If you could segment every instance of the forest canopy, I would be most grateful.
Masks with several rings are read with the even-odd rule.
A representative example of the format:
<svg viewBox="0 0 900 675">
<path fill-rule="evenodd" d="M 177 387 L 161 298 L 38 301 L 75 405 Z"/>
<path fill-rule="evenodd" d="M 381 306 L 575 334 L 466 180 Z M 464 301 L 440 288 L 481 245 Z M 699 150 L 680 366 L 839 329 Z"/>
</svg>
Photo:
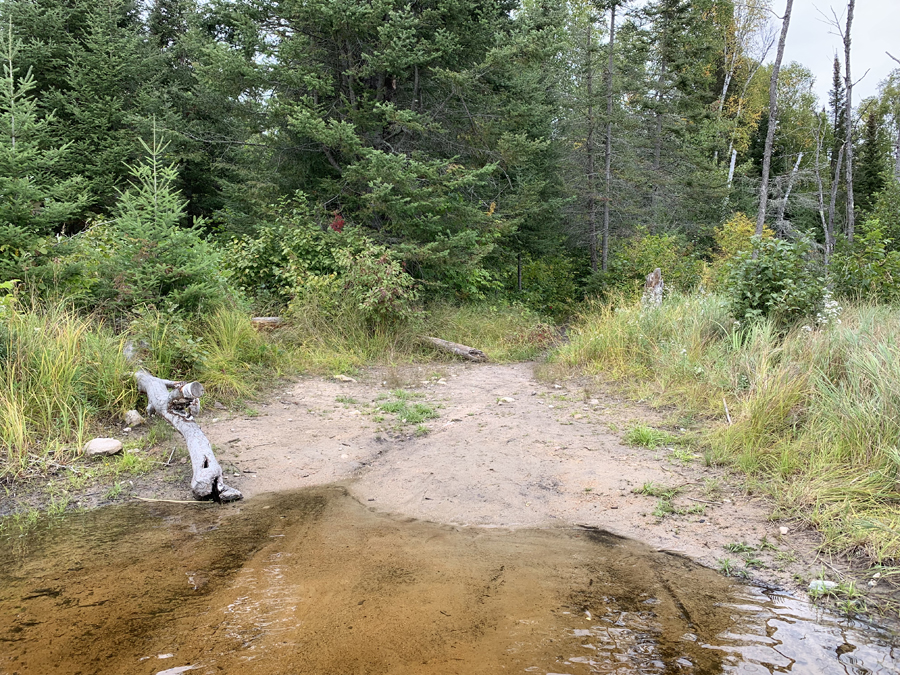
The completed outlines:
<svg viewBox="0 0 900 675">
<path fill-rule="evenodd" d="M 878 95 L 850 104 L 842 54 L 837 56 L 829 101 L 816 100 L 811 72 L 799 62 L 780 65 L 775 110 L 768 93 L 779 27 L 769 0 L 538 1 L 534 0 L 282 0 L 155 0 L 5 0 L 0 6 L 4 66 L 0 109 L 1 281 L 20 280 L 40 294 L 56 292 L 118 317 L 148 303 L 193 312 L 211 308 L 231 293 L 262 305 L 283 305 L 345 279 L 359 289 L 383 278 L 378 316 L 403 316 L 418 302 L 506 297 L 550 315 L 564 314 L 587 295 L 636 294 L 646 274 L 658 265 L 679 290 L 728 286 L 723 260 L 756 245 L 740 224 L 758 213 L 763 182 L 768 202 L 760 220 L 838 294 L 896 297 L 891 270 L 900 270 L 900 68 L 881 84 Z M 775 122 L 769 161 L 764 161 L 771 118 Z"/>
</svg>

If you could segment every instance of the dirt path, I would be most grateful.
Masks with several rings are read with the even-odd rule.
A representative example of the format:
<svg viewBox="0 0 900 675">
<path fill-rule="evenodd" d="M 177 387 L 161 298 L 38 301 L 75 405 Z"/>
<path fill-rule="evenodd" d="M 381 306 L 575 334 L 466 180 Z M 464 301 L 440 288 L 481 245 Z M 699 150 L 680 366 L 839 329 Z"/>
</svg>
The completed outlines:
<svg viewBox="0 0 900 675">
<path fill-rule="evenodd" d="M 765 504 L 730 487 L 722 471 L 705 467 L 698 458 L 685 464 L 669 449 L 651 450 L 623 445 L 620 435 L 635 422 L 662 425 L 660 415 L 601 391 L 591 391 L 572 383 L 543 383 L 534 378 L 533 364 L 495 365 L 416 366 L 401 372 L 372 369 L 353 382 L 306 377 L 277 393 L 277 398 L 251 412 L 202 423 L 224 466 L 231 467 L 229 481 L 250 497 L 265 492 L 342 482 L 359 501 L 375 509 L 438 523 L 510 528 L 580 524 L 595 526 L 648 543 L 655 548 L 679 552 L 714 568 L 730 557 L 737 571 L 745 567 L 740 555 L 723 549 L 724 545 L 743 542 L 758 547 L 763 537 L 777 547 L 752 554 L 765 566 L 746 569 L 753 578 L 791 588 L 793 575 L 812 577 L 818 572 L 811 534 L 793 530 L 782 537 Z M 407 391 L 407 404 L 434 410 L 438 416 L 419 425 L 405 423 L 379 408 L 397 400 L 396 389 Z M 658 498 L 634 492 L 649 482 L 661 488 L 682 487 L 670 505 L 680 513 L 655 516 Z"/>
</svg>

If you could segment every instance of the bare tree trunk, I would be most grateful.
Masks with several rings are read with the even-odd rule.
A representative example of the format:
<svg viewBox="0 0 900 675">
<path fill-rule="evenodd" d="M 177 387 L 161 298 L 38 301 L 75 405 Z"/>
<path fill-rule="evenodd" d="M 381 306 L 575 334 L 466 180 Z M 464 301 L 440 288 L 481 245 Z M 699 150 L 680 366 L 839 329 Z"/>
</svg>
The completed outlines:
<svg viewBox="0 0 900 675">
<path fill-rule="evenodd" d="M 612 133 L 613 89 L 614 49 L 615 27 L 615 17 L 616 3 L 612 2 L 610 10 L 610 22 L 609 55 L 606 77 L 607 99 L 607 116 L 605 154 L 605 179 L 604 216 L 602 240 L 602 270 L 607 272 L 608 262 L 609 240 L 609 224 L 611 189 L 611 155 Z"/>
<path fill-rule="evenodd" d="M 203 395 L 205 389 L 197 382 L 175 382 L 158 378 L 142 368 L 134 376 L 139 390 L 147 394 L 148 402 L 147 413 L 160 415 L 184 437 L 192 463 L 193 473 L 191 487 L 195 498 L 199 500 L 208 499 L 224 502 L 242 499 L 242 494 L 237 489 L 229 487 L 224 483 L 221 467 L 217 461 L 208 440 L 194 419 L 199 397 Z"/>
<path fill-rule="evenodd" d="M 834 221 L 837 195 L 840 176 L 846 143 L 843 143 L 840 147 L 836 161 L 834 174 L 831 189 L 828 218 L 828 229 L 833 235 L 834 231 Z"/>
<path fill-rule="evenodd" d="M 855 213 L 853 189 L 853 153 L 852 130 L 852 93 L 853 83 L 851 77 L 850 55 L 851 51 L 851 28 L 855 5 L 855 0 L 849 0 L 845 31 L 843 37 L 845 52 L 845 78 L 846 100 L 845 130 L 846 148 L 846 171 L 845 178 L 847 194 L 846 199 L 847 216 L 846 229 L 848 241 L 852 243 L 854 238 L 855 220 Z"/>
<path fill-rule="evenodd" d="M 833 247 L 833 234 L 829 227 L 828 222 L 825 217 L 824 196 L 824 191 L 820 167 L 820 159 L 822 147 L 822 128 L 824 120 L 820 117 L 819 124 L 815 134 L 816 144 L 816 152 L 814 168 L 817 185 L 818 210 L 825 240 L 824 260 L 826 267 L 829 263 Z"/>
<path fill-rule="evenodd" d="M 894 171 L 895 179 L 900 183 L 900 119 L 898 119 L 897 132 L 897 136 L 895 146 L 895 164 Z"/>
<path fill-rule="evenodd" d="M 727 186 L 730 188 L 732 184 L 735 170 L 737 151 L 731 148 L 731 156 L 729 169 L 727 181 Z"/>
<path fill-rule="evenodd" d="M 792 8 L 793 0 L 787 0 L 785 12 L 775 60 L 770 81 L 769 96 L 769 122 L 764 150 L 759 207 L 756 230 L 756 236 L 762 235 L 765 222 L 770 168 L 775 129 L 777 121 L 777 89 L 778 77 L 783 56 Z"/>
<path fill-rule="evenodd" d="M 784 235 L 784 215 L 793 184 L 801 162 L 804 153 L 800 152 L 788 180 L 785 194 L 778 207 L 776 221 L 776 230 L 780 235 Z"/>
<path fill-rule="evenodd" d="M 593 109 L 593 85 L 592 32 L 593 17 L 589 13 L 587 22 L 586 49 L 587 56 L 586 63 L 586 78 L 588 109 L 588 124 L 586 140 L 588 191 L 588 207 L 589 243 L 591 270 L 596 272 L 598 267 L 597 226 L 596 220 L 595 171 L 593 137 L 595 124 Z"/>
</svg>

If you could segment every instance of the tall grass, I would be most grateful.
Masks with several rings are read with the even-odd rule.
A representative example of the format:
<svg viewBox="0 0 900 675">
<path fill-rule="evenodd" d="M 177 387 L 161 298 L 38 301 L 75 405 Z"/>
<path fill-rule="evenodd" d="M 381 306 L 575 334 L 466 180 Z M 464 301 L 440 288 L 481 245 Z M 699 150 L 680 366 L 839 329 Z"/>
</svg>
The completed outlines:
<svg viewBox="0 0 900 675">
<path fill-rule="evenodd" d="M 374 324 L 348 304 L 323 306 L 314 294 L 291 306 L 290 326 L 283 334 L 284 344 L 292 353 L 295 366 L 307 372 L 344 372 L 372 363 L 408 363 L 419 360 L 450 359 L 454 357 L 438 351 L 420 338 L 430 335 L 482 349 L 494 363 L 531 359 L 547 349 L 556 339 L 556 332 L 535 313 L 522 307 L 504 305 L 474 304 L 459 306 L 448 304 L 433 304 L 412 320 L 390 324 Z"/>
<path fill-rule="evenodd" d="M 253 329 L 249 316 L 237 309 L 222 309 L 205 319 L 188 322 L 176 315 L 149 310 L 121 336 L 95 317 L 82 315 L 62 304 L 37 304 L 6 313 L 0 320 L 0 478 L 22 475 L 46 467 L 49 462 L 65 463 L 80 455 L 83 443 L 110 422 L 121 420 L 123 412 L 137 406 L 138 396 L 132 374 L 141 365 L 160 377 L 176 379 L 198 379 L 208 389 L 210 399 L 232 400 L 252 395 L 259 382 L 291 366 L 286 352 Z M 129 362 L 123 354 L 124 341 L 132 338 L 144 346 L 139 363 Z"/>
<path fill-rule="evenodd" d="M 616 378 L 642 395 L 718 421 L 706 437 L 706 456 L 709 462 L 729 465 L 747 474 L 753 484 L 773 495 L 781 513 L 804 517 L 824 533 L 829 548 L 861 555 L 877 564 L 900 559 L 900 310 L 861 304 L 845 308 L 838 325 L 798 327 L 785 333 L 767 321 L 743 327 L 730 318 L 723 300 L 713 295 L 672 296 L 658 309 L 600 304 L 588 307 L 570 332 L 572 340 L 553 357 L 558 365 Z M 728 404 L 733 424 L 726 424 L 723 400 Z"/>
<path fill-rule="evenodd" d="M 31 464 L 66 460 L 77 452 L 98 415 L 112 415 L 134 405 L 136 393 L 129 381 L 131 372 L 123 355 L 121 340 L 88 318 L 83 318 L 59 303 L 8 314 L 0 324 L 0 477 L 22 473 Z"/>
</svg>

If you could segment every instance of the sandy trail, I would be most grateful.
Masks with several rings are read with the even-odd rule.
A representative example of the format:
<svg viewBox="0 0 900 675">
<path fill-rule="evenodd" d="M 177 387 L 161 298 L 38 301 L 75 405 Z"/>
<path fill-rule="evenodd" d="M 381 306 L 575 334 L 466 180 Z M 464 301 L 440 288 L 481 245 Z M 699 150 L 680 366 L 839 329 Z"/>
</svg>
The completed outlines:
<svg viewBox="0 0 900 675">
<path fill-rule="evenodd" d="M 793 572 L 809 572 L 814 540 L 808 533 L 793 531 L 783 539 L 765 504 L 730 487 L 722 471 L 702 466 L 699 459 L 684 465 L 668 449 L 652 450 L 624 446 L 619 437 L 634 422 L 662 424 L 659 414 L 606 393 L 569 382 L 543 383 L 533 377 L 534 363 L 506 365 L 468 364 L 412 367 L 403 371 L 371 369 L 353 381 L 303 377 L 253 412 L 204 421 L 203 426 L 231 475 L 227 479 L 249 497 L 262 493 L 340 482 L 361 502 L 377 510 L 444 524 L 506 528 L 590 525 L 642 541 L 658 549 L 679 552 L 712 567 L 727 556 L 738 562 L 740 557 L 723 549 L 724 545 L 740 541 L 756 546 L 764 536 L 780 550 L 756 553 L 767 567 L 750 570 L 754 578 L 790 587 Z M 378 409 L 400 388 L 418 397 L 409 402 L 429 405 L 439 415 L 418 428 Z M 657 498 L 633 492 L 651 480 L 657 486 L 684 488 L 672 504 L 685 513 L 654 517 Z M 808 564 L 784 560 L 793 556 Z M 710 492 L 710 482 L 722 489 Z"/>
</svg>

